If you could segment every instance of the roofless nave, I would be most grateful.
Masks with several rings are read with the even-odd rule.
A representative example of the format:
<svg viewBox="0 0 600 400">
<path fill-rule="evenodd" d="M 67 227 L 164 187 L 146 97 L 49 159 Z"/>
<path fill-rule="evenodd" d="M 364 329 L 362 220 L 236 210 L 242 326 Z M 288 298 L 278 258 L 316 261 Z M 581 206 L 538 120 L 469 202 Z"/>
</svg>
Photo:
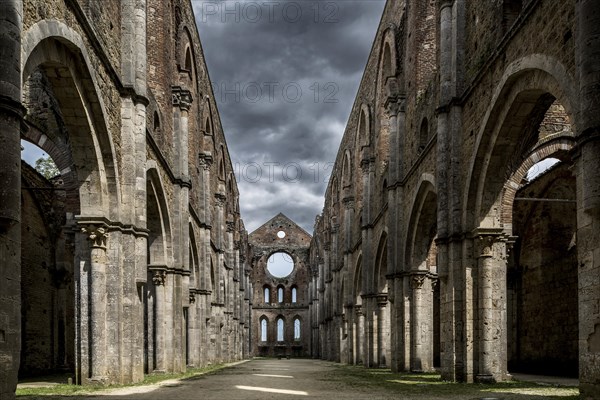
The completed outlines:
<svg viewBox="0 0 600 400">
<path fill-rule="evenodd" d="M 597 174 L 600 151 L 600 5 L 595 0 L 507 0 L 483 3 L 460 0 L 388 1 L 345 133 L 312 238 L 284 217 L 250 241 L 240 218 L 238 192 L 190 3 L 186 0 L 3 0 L 0 4 L 0 182 L 0 398 L 13 398 L 18 376 L 69 370 L 80 384 L 137 382 L 152 371 L 181 372 L 189 366 L 246 358 L 258 353 L 303 355 L 396 370 L 427 371 L 440 367 L 444 379 L 483 382 L 509 379 L 511 372 L 578 374 L 583 399 L 600 398 L 600 179 Z M 20 138 L 38 145 L 54 159 L 62 175 L 49 182 L 20 161 Z M 265 262 L 277 250 L 292 256 L 299 281 L 267 281 Z M 527 179 L 528 170 L 549 157 L 561 161 L 536 179 Z"/>
</svg>

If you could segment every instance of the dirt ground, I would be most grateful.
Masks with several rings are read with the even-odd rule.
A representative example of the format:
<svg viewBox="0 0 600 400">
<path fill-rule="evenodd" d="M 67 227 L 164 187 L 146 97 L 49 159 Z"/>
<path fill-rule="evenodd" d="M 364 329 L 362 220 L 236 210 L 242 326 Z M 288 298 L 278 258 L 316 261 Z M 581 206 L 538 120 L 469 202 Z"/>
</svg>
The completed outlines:
<svg viewBox="0 0 600 400">
<path fill-rule="evenodd" d="M 77 400 L 105 399 L 141 400 L 216 399 L 222 400 L 281 399 L 398 399 L 415 400 L 419 399 L 518 400 L 573 400 L 578 398 L 578 391 L 576 387 L 559 386 L 558 383 L 510 382 L 493 385 L 461 384 L 440 381 L 439 375 L 394 374 L 386 369 L 368 369 L 358 366 L 347 366 L 325 361 L 294 359 L 290 360 L 266 359 L 255 359 L 247 362 L 242 362 L 216 372 L 184 379 L 164 381 L 158 384 L 104 390 L 90 395 L 76 395 Z M 19 396 L 22 400 L 71 399 L 75 398 L 48 395 L 42 396 Z"/>
</svg>

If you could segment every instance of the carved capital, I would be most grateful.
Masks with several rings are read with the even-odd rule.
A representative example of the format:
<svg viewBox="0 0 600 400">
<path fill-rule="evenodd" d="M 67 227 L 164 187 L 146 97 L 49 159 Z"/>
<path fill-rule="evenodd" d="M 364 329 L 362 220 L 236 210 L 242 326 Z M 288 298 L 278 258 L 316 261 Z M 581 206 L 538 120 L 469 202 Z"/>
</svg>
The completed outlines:
<svg viewBox="0 0 600 400">
<path fill-rule="evenodd" d="M 479 254 L 479 258 L 492 257 L 494 256 L 494 245 L 499 242 L 506 241 L 506 237 L 502 235 L 480 235 L 476 238 L 478 239 Z"/>
<path fill-rule="evenodd" d="M 215 196 L 216 204 L 218 207 L 222 207 L 225 205 L 226 201 L 226 197 L 224 194 L 220 193 L 216 193 Z"/>
<path fill-rule="evenodd" d="M 360 305 L 354 305 L 354 309 L 355 313 L 357 316 L 361 316 L 362 314 L 362 306 Z"/>
<path fill-rule="evenodd" d="M 235 222 L 231 221 L 226 221 L 226 230 L 228 233 L 232 233 L 235 232 Z"/>
<path fill-rule="evenodd" d="M 157 286 L 161 286 L 165 285 L 166 279 L 166 272 L 164 271 L 154 271 L 154 273 L 152 279 L 154 285 Z"/>
<path fill-rule="evenodd" d="M 411 288 L 414 290 L 421 290 L 425 281 L 426 277 L 425 275 L 413 275 L 411 278 L 410 285 L 411 283 Z"/>
<path fill-rule="evenodd" d="M 190 304 L 194 304 L 195 302 L 195 293 L 190 293 L 189 296 L 189 302 Z"/>
<path fill-rule="evenodd" d="M 172 102 L 174 107 L 179 107 L 183 111 L 189 111 L 191 107 L 193 100 L 191 92 L 182 88 L 178 86 L 174 86 L 172 89 Z"/>
<path fill-rule="evenodd" d="M 213 157 L 211 153 L 209 152 L 200 152 L 198 156 L 199 165 L 206 170 L 209 170 L 213 163 Z"/>
<path fill-rule="evenodd" d="M 92 244 L 92 248 L 106 249 L 106 245 L 108 236 L 108 232 L 106 228 L 102 226 L 93 225 L 89 225 L 86 227 L 81 228 L 81 232 L 87 235 Z"/>
<path fill-rule="evenodd" d="M 342 200 L 345 208 L 348 210 L 356 208 L 355 207 L 355 198 L 352 196 L 348 197 L 346 197 Z"/>
</svg>

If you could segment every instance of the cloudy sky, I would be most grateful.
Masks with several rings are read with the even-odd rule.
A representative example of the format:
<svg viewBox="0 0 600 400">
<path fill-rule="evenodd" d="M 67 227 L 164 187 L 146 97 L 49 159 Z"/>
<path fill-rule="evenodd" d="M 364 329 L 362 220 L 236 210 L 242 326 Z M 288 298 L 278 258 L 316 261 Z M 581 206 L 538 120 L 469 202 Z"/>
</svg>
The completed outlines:
<svg viewBox="0 0 600 400">
<path fill-rule="evenodd" d="M 229 148 L 239 185 L 242 216 L 249 233 L 281 211 L 312 234 L 315 218 L 322 210 L 327 181 L 360 82 L 386 0 L 283 0 L 233 1 L 193 0 L 202 43 Z"/>
</svg>

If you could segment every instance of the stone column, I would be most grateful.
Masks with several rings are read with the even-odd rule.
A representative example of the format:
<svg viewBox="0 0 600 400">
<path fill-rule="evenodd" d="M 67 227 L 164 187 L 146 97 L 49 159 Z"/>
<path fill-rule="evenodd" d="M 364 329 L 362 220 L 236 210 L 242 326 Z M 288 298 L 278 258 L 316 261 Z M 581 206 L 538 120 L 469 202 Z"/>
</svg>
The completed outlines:
<svg viewBox="0 0 600 400">
<path fill-rule="evenodd" d="M 341 320 L 340 335 L 342 346 L 340 350 L 340 363 L 350 364 L 352 351 L 351 329 L 349 329 L 349 325 L 352 320 L 352 306 L 349 304 L 344 304 L 344 312 L 342 315 Z"/>
<path fill-rule="evenodd" d="M 165 307 L 165 302 L 166 298 L 165 293 L 165 286 L 167 279 L 167 275 L 165 269 L 152 269 L 152 282 L 155 286 L 154 315 L 155 322 L 154 326 L 155 332 L 154 336 L 155 338 L 154 348 L 155 360 L 155 372 L 166 372 L 167 368 L 166 339 L 166 335 L 171 335 L 173 332 L 167 332 L 167 323 Z"/>
<path fill-rule="evenodd" d="M 0 291 L 2 298 L 0 302 L 0 399 L 14 399 L 19 366 L 21 318 L 21 290 L 20 286 L 21 272 L 21 209 L 20 205 L 21 187 L 21 169 L 20 132 L 25 111 L 21 104 L 21 37 L 23 13 L 22 0 L 6 0 L 0 2 L 0 76 L 0 248 Z"/>
<path fill-rule="evenodd" d="M 380 294 L 376 297 L 377 303 L 376 318 L 377 316 L 377 349 L 378 351 L 377 364 L 380 368 L 389 366 L 390 361 L 389 358 L 389 331 L 390 327 L 389 320 L 388 296 L 385 294 Z"/>
<path fill-rule="evenodd" d="M 478 259 L 478 275 L 477 279 L 478 291 L 478 344 L 479 354 L 476 381 L 485 383 L 499 381 L 505 379 L 506 373 L 506 259 L 506 244 L 503 236 L 499 234 L 478 235 L 479 254 Z"/>
<path fill-rule="evenodd" d="M 374 169 L 375 163 L 368 153 L 369 149 L 363 149 L 363 159 L 361 162 L 361 168 L 363 184 L 363 197 L 362 234 L 362 278 L 363 300 L 364 331 L 365 337 L 363 349 L 364 356 L 363 361 L 365 366 L 370 367 L 374 365 L 376 356 L 375 332 L 374 319 L 376 306 L 373 294 L 375 291 L 374 263 L 375 259 L 373 252 L 372 197 L 372 193 L 374 181 Z"/>
<path fill-rule="evenodd" d="M 409 343 L 409 333 L 405 329 L 406 322 L 410 318 L 405 308 L 404 295 L 404 283 L 402 257 L 399 250 L 403 247 L 403 189 L 401 183 L 404 177 L 404 169 L 403 164 L 405 133 L 405 98 L 401 95 L 389 97 L 386 107 L 390 120 L 390 128 L 391 136 L 390 145 L 398 150 L 390 153 L 390 166 L 395 165 L 390 171 L 390 181 L 388 193 L 388 259 L 390 264 L 388 272 L 392 280 L 388 292 L 390 299 L 390 346 L 391 358 L 388 362 L 394 372 L 405 371 L 409 369 L 407 361 L 411 352 L 406 350 L 406 343 Z M 394 153 L 398 154 L 392 157 Z"/>
<path fill-rule="evenodd" d="M 91 245 L 90 256 L 90 266 L 91 286 L 90 293 L 91 301 L 90 312 L 91 342 L 90 346 L 91 362 L 91 375 L 89 381 L 93 383 L 104 384 L 107 382 L 108 365 L 106 365 L 107 351 L 107 317 L 106 313 L 107 301 L 107 290 L 106 279 L 107 257 L 106 253 L 108 233 L 104 226 L 90 225 L 81 229 L 83 233 L 87 235 Z"/>
<path fill-rule="evenodd" d="M 479 289 L 478 293 L 479 311 L 479 325 L 480 339 L 479 343 L 480 347 L 479 352 L 479 372 L 476 379 L 481 382 L 493 382 L 493 314 L 492 281 L 493 256 L 492 249 L 494 237 L 486 237 L 481 245 L 483 246 L 478 262 L 478 277 Z"/>
<path fill-rule="evenodd" d="M 422 332 L 423 327 L 425 323 L 424 319 L 427 318 L 423 305 L 423 286 L 427 276 L 423 274 L 411 275 L 412 302 L 411 300 L 411 355 L 410 366 L 411 372 L 416 372 L 418 373 L 426 371 L 427 360 L 426 351 L 427 343 Z"/>
<path fill-rule="evenodd" d="M 364 330 L 364 317 L 361 305 L 354 305 L 355 321 L 354 335 L 355 347 L 355 355 L 354 364 L 356 365 L 364 363 L 365 355 L 365 342 L 366 336 Z"/>
</svg>

